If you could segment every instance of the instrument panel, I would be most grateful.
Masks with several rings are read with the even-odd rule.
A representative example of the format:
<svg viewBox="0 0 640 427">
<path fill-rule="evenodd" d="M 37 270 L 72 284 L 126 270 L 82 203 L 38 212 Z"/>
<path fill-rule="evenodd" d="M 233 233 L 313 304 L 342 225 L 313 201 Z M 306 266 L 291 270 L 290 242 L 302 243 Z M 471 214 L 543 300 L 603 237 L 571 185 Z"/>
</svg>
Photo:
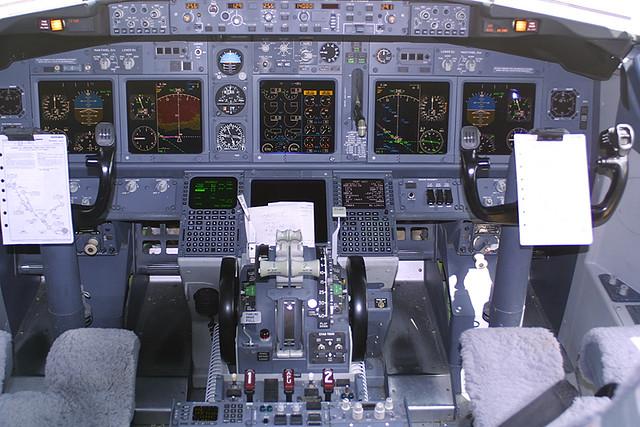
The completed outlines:
<svg viewBox="0 0 640 427">
<path fill-rule="evenodd" d="M 197 80 L 168 80 L 164 81 L 142 80 L 131 80 L 127 82 L 128 118 L 127 122 L 129 139 L 128 149 L 130 153 L 188 154 L 201 153 L 203 149 L 201 89 L 201 82 Z"/>
<path fill-rule="evenodd" d="M 54 81 L 40 81 L 38 85 L 40 126 L 45 132 L 65 134 L 68 141 L 68 153 L 95 153 L 99 148 L 95 139 L 95 125 L 102 121 L 113 122 L 114 118 L 112 82 L 107 80 L 97 81 Z M 17 111 L 17 105 L 13 104 L 13 109 Z"/>
<path fill-rule="evenodd" d="M 276 38 L 206 41 L 147 41 L 116 43 L 19 62 L 0 72 L 0 127 L 23 126 L 68 134 L 73 203 L 90 205 L 94 201 L 98 182 L 86 173 L 85 156 L 97 150 L 93 134 L 96 120 L 112 121 L 116 128 L 116 189 L 110 218 L 128 220 L 155 218 L 180 219 L 185 176 L 192 172 L 213 171 L 277 182 L 265 191 L 272 192 L 285 181 L 312 181 L 333 175 L 350 179 L 371 179 L 373 173 L 392 177 L 385 184 L 384 200 L 394 206 L 393 212 L 381 209 L 379 219 L 359 209 L 347 209 L 339 252 L 354 253 L 349 233 L 359 233 L 369 222 L 386 239 L 394 219 L 469 219 L 460 182 L 459 137 L 462 126 L 476 124 L 482 135 L 480 154 L 489 156 L 498 176 L 479 186 L 483 202 L 498 204 L 504 199 L 501 170 L 506 168 L 514 134 L 535 128 L 562 127 L 573 133 L 589 133 L 593 122 L 594 81 L 565 71 L 559 65 L 486 50 L 433 42 L 422 43 L 406 40 L 391 44 L 375 38 L 326 38 L 318 36 L 304 40 L 280 35 Z M 358 253 L 394 252 L 395 246 L 373 242 Z M 237 237 L 226 246 L 210 249 L 227 254 L 237 243 Z M 235 218 L 240 210 L 233 208 L 226 214 Z M 364 176 L 341 176 L 342 172 L 355 172 Z M 109 67 L 101 68 L 108 53 Z M 254 181 L 238 182 L 239 187 Z M 286 190 L 279 197 L 286 201 Z"/>
<path fill-rule="evenodd" d="M 260 85 L 260 103 L 261 107 L 260 116 L 260 152 L 271 152 L 333 153 L 335 149 L 335 82 L 328 80 L 317 81 L 313 80 L 302 81 L 296 80 L 261 80 Z"/>
<path fill-rule="evenodd" d="M 376 154 L 442 154 L 447 153 L 449 106 L 449 98 L 450 86 L 448 82 L 415 82 L 393 81 L 378 81 L 376 85 L 375 114 L 375 129 L 374 150 Z"/>
<path fill-rule="evenodd" d="M 463 126 L 471 125 L 479 128 L 481 133 L 481 143 L 478 151 L 482 154 L 510 154 L 513 150 L 514 135 L 520 133 L 528 133 L 534 126 L 535 104 L 535 94 L 536 86 L 532 83 L 487 83 L 465 82 L 463 89 Z"/>
</svg>

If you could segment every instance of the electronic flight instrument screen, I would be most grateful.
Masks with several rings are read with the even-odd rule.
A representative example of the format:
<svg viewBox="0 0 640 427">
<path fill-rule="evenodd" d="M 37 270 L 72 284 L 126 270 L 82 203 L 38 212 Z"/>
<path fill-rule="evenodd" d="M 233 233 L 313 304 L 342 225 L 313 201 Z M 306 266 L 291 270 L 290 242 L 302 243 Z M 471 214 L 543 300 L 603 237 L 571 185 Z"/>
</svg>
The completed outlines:
<svg viewBox="0 0 640 427">
<path fill-rule="evenodd" d="M 380 179 L 342 179 L 342 191 L 343 207 L 351 209 L 384 209 L 386 206 L 385 201 L 384 180 Z"/>
<path fill-rule="evenodd" d="M 237 200 L 237 179 L 232 177 L 195 177 L 191 179 L 189 189 L 189 207 L 192 209 L 204 210 L 219 209 L 232 209 L 236 206 Z"/>
<path fill-rule="evenodd" d="M 197 80 L 165 80 L 161 81 L 147 80 L 129 80 L 127 84 L 127 105 L 128 111 L 127 118 L 130 153 L 159 154 L 197 154 L 203 152 L 201 82 Z"/>
<path fill-rule="evenodd" d="M 64 134 L 68 137 L 68 153 L 86 153 L 95 152 L 99 149 L 95 139 L 95 125 L 100 122 L 113 122 L 112 81 L 40 81 L 38 85 L 40 104 L 40 127 L 45 131 L 52 133 Z"/>
<path fill-rule="evenodd" d="M 375 89 L 375 125 L 374 150 L 376 154 L 443 154 L 447 152 L 448 125 L 449 111 L 449 82 L 415 82 L 393 81 L 377 81 Z"/>
<path fill-rule="evenodd" d="M 262 80 L 260 84 L 260 152 L 288 152 L 313 153 L 333 153 L 335 149 L 335 82 L 328 80 L 320 81 L 314 80 L 306 81 L 284 80 Z"/>
<path fill-rule="evenodd" d="M 463 95 L 464 102 L 463 109 L 463 126 L 472 125 L 478 127 L 481 133 L 481 142 L 478 152 L 482 154 L 498 154 L 503 155 L 510 154 L 513 150 L 514 135 L 518 133 L 527 133 L 533 128 L 535 105 L 535 83 L 519 83 L 515 84 L 503 83 L 476 83 L 468 82 L 464 84 Z"/>
</svg>

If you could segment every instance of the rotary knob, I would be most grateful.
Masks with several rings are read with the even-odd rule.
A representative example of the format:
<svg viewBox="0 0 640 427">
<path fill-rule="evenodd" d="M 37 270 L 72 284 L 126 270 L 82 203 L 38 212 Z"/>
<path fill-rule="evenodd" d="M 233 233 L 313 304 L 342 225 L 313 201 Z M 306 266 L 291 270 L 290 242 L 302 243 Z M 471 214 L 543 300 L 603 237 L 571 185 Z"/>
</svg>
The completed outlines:
<svg viewBox="0 0 640 427">
<path fill-rule="evenodd" d="M 242 16 L 238 15 L 234 15 L 231 19 L 231 21 L 232 25 L 236 26 L 240 26 L 243 22 L 243 20 Z"/>
</svg>

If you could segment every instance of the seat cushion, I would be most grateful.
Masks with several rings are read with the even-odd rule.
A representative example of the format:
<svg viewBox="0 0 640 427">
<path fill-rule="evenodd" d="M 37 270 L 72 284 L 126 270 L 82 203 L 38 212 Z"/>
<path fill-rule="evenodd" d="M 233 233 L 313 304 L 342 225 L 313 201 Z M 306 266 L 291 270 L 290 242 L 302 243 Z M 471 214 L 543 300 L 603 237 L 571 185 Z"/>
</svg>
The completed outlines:
<svg viewBox="0 0 640 427">
<path fill-rule="evenodd" d="M 468 394 L 475 427 L 488 427 L 497 426 L 521 409 L 553 385 L 564 378 L 563 361 L 559 343 L 548 329 L 541 328 L 487 328 L 466 330 L 460 337 L 462 362 L 465 387 Z"/>
</svg>

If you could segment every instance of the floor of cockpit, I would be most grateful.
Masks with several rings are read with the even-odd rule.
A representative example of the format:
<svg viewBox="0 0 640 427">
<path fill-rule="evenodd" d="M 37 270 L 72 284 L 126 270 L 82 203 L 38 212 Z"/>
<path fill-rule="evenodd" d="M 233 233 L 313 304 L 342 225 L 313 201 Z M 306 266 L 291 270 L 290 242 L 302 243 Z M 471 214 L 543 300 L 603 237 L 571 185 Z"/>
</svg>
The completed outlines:
<svg viewBox="0 0 640 427">
<path fill-rule="evenodd" d="M 140 280 L 132 282 L 131 299 L 138 301 L 136 306 L 127 305 L 135 314 L 126 316 L 126 327 L 135 331 L 141 339 L 141 347 L 136 388 L 136 415 L 133 426 L 160 425 L 167 423 L 172 400 L 201 400 L 205 391 L 190 387 L 189 380 L 191 352 L 190 320 L 183 289 L 178 280 L 169 278 L 150 280 L 144 277 Z M 443 415 L 455 402 L 449 398 L 451 383 L 448 371 L 447 356 L 433 308 L 428 302 L 431 296 L 424 286 L 410 280 L 396 282 L 394 293 L 395 314 L 384 351 L 390 380 L 390 389 L 398 399 L 415 393 L 416 379 L 420 380 L 420 389 L 425 391 L 425 384 L 431 384 L 431 399 L 442 404 Z M 46 356 L 51 343 L 51 326 L 47 309 L 46 287 L 42 285 L 15 339 L 16 354 L 13 375 L 28 378 L 43 375 Z M 524 325 L 552 328 L 534 291 L 530 288 L 527 297 Z M 573 368 L 567 360 L 564 368 L 569 374 L 573 373 Z M 403 348 L 402 352 L 393 352 L 394 348 Z M 30 386 L 27 380 L 24 387 Z"/>
</svg>

